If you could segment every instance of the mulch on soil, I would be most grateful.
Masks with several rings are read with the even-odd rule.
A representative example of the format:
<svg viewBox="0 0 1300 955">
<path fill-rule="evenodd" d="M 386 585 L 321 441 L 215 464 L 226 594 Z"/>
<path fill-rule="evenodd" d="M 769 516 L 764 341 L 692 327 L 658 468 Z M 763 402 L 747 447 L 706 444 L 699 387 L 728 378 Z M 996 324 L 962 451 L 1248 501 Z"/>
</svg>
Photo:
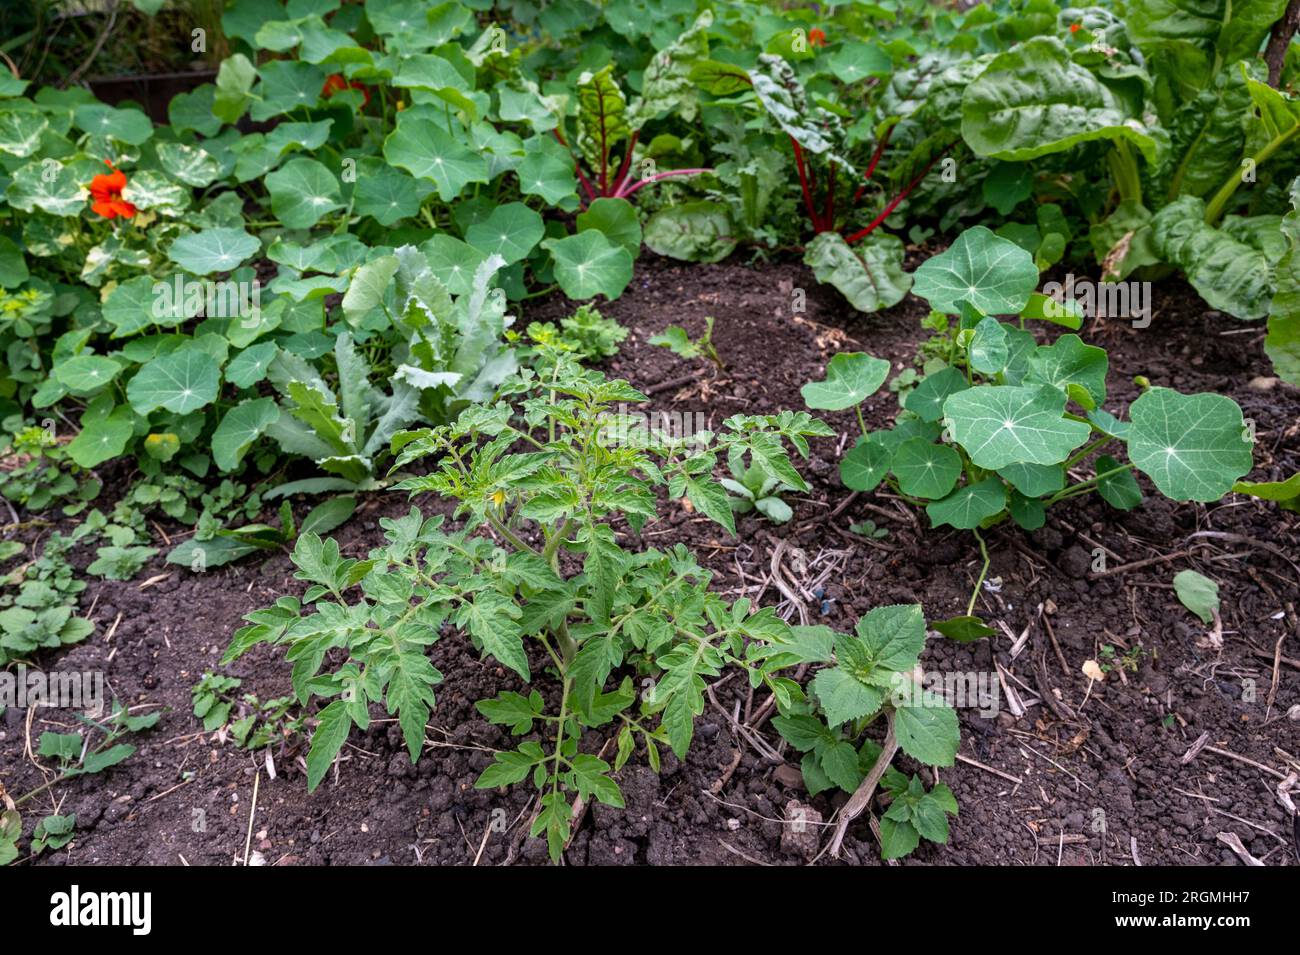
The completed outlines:
<svg viewBox="0 0 1300 955">
<path fill-rule="evenodd" d="M 922 659 L 928 671 L 977 673 L 998 683 L 1003 705 L 995 716 L 960 708 L 963 762 L 938 772 L 961 804 L 948 847 L 925 844 L 903 864 L 1239 864 L 1218 834 L 1234 833 L 1249 852 L 1271 865 L 1297 864 L 1292 824 L 1274 795 L 1278 775 L 1300 767 L 1300 725 L 1286 716 L 1300 701 L 1300 569 L 1300 519 L 1261 502 L 1234 496 L 1206 508 L 1149 497 L 1138 510 L 1120 514 L 1091 497 L 1059 506 L 1038 533 L 1003 527 L 988 534 L 993 569 L 977 610 L 1000 633 L 970 646 L 932 638 Z M 74 844 L 37 860 L 46 864 L 228 864 L 249 858 L 267 864 L 544 864 L 545 844 L 525 836 L 532 790 L 478 791 L 472 783 L 508 737 L 477 714 L 472 701 L 520 686 L 516 676 L 480 660 L 467 641 L 445 637 L 431 651 L 445 678 L 420 762 L 410 765 L 395 721 L 380 719 L 350 740 L 336 771 L 309 797 L 302 765 L 306 742 L 269 750 L 250 755 L 203 729 L 191 715 L 190 688 L 217 661 L 245 613 L 301 589 L 286 555 L 196 575 L 157 559 L 132 583 L 93 580 L 81 600 L 99 626 L 87 641 L 41 663 L 65 670 L 102 670 L 112 691 L 132 706 L 162 708 L 159 726 L 138 739 L 139 753 L 108 773 L 60 785 L 23 807 L 26 830 L 50 810 L 78 815 Z M 799 390 L 839 350 L 864 350 L 906 368 L 922 335 L 923 304 L 911 298 L 886 313 L 863 317 L 796 264 L 684 266 L 646 256 L 626 294 L 601 309 L 632 331 L 605 371 L 651 393 L 652 410 L 703 412 L 713 425 L 730 415 L 803 408 Z M 691 545 L 728 597 L 755 596 L 794 615 L 844 630 L 873 605 L 919 601 L 931 620 L 962 613 L 980 564 L 972 535 L 938 529 L 882 492 L 852 498 L 839 483 L 837 461 L 857 432 L 852 413 L 825 415 L 842 437 L 816 441 L 803 469 L 813 492 L 789 497 L 796 518 L 780 527 L 752 515 L 740 519 L 736 538 L 673 503 L 628 546 Z M 822 833 L 795 834 L 781 822 L 796 800 L 829 818 L 845 794 L 806 797 L 792 753 L 768 724 L 757 731 L 787 762 L 764 758 L 741 727 L 763 703 L 732 678 L 717 686 L 684 763 L 668 754 L 659 775 L 634 760 L 618 777 L 628 808 L 593 807 L 565 855 L 568 864 L 804 864 L 816 853 Z M 1149 329 L 1114 323 L 1089 332 L 1111 351 L 1110 411 L 1122 412 L 1136 395 L 1135 374 L 1183 391 L 1231 394 L 1256 424 L 1256 480 L 1281 479 L 1300 468 L 1300 391 L 1263 379 L 1262 330 L 1209 311 L 1185 286 L 1159 287 Z M 70 729 L 66 712 L 9 709 L 0 720 L 0 777 L 11 792 L 25 792 L 45 779 L 24 748 L 44 731 Z M 1189 566 L 1220 582 L 1224 649 L 1208 647 L 1203 625 L 1177 602 L 1170 580 Z M 711 314 L 726 372 L 717 374 L 646 343 L 671 323 L 698 335 Z M 381 540 L 378 520 L 410 508 L 404 494 L 372 495 L 337 536 L 345 552 L 358 557 Z M 274 649 L 258 648 L 227 669 L 263 700 L 289 693 L 289 668 Z M 850 828 L 840 861 L 879 866 L 878 850 L 865 815 Z M 1104 644 L 1138 662 L 1091 687 L 1081 668 Z M 897 409 L 897 398 L 884 388 L 863 409 L 870 427 L 886 426 Z M 530 309 L 528 320 L 558 320 L 570 305 L 552 298 Z M 867 518 L 889 533 L 869 541 L 847 530 Z M 777 570 L 795 584 L 791 601 L 770 578 L 778 546 Z M 795 288 L 806 291 L 807 312 L 791 315 Z M 441 501 L 415 499 L 427 513 L 449 510 Z M 1099 548 L 1111 573 L 1092 573 Z M 598 750 L 604 738 L 592 733 L 583 745 Z M 697 370 L 696 380 L 656 389 Z M 1183 757 L 1207 733 L 1197 756 Z"/>
</svg>

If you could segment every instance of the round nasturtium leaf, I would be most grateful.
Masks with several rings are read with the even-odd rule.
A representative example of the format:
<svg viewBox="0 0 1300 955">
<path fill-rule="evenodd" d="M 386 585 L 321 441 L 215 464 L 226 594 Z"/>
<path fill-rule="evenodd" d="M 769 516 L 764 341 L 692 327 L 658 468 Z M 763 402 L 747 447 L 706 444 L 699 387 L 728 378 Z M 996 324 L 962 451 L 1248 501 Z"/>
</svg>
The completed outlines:
<svg viewBox="0 0 1300 955">
<path fill-rule="evenodd" d="M 945 498 L 927 505 L 926 510 L 934 527 L 949 525 L 959 529 L 968 530 L 980 527 L 983 522 L 1000 514 L 1006 507 L 1006 492 L 1004 483 L 996 478 L 987 478 L 979 482 L 961 487 Z"/>
<path fill-rule="evenodd" d="M 577 181 L 574 174 L 572 158 L 567 151 L 549 135 L 537 135 L 525 142 L 525 157 L 517 169 L 520 191 L 525 195 L 536 195 L 549 205 L 559 206 L 567 200 L 576 201 Z"/>
<path fill-rule="evenodd" d="M 498 254 L 509 264 L 523 260 L 543 237 L 545 232 L 543 220 L 539 213 L 520 202 L 512 202 L 498 206 L 484 219 L 469 226 L 465 234 L 466 241 L 474 248 L 485 254 Z"/>
<path fill-rule="evenodd" d="M 213 460 L 222 471 L 230 472 L 236 468 L 249 448 L 280 416 L 280 411 L 273 398 L 264 397 L 244 401 L 227 412 L 212 437 Z"/>
<path fill-rule="evenodd" d="M 204 188 L 221 176 L 221 166 L 217 159 L 201 147 L 179 143 L 160 143 L 157 147 L 159 161 L 165 171 L 174 178 L 191 186 Z"/>
<path fill-rule="evenodd" d="M 547 240 L 541 244 L 551 252 L 555 265 L 555 277 L 564 293 L 571 299 L 588 299 L 600 294 L 610 299 L 617 298 L 632 278 L 633 260 L 626 248 L 612 243 L 602 232 L 590 230 L 561 239 Z"/>
<path fill-rule="evenodd" d="M 0 111 L 0 152 L 23 158 L 30 156 L 39 148 L 41 137 L 48 127 L 48 118 L 38 110 L 6 108 Z"/>
<path fill-rule="evenodd" d="M 970 387 L 970 384 L 960 369 L 949 366 L 926 376 L 919 385 L 908 394 L 904 402 L 904 408 L 918 415 L 924 422 L 936 422 L 942 418 L 944 404 L 949 396 Z"/>
<path fill-rule="evenodd" d="M 134 432 L 134 416 L 130 407 L 120 406 L 92 415 L 93 403 L 81 419 L 82 431 L 65 447 L 75 463 L 84 468 L 96 467 L 106 461 L 121 455 Z M 107 407 L 112 405 L 111 396 L 105 394 L 99 400 L 106 401 Z"/>
<path fill-rule="evenodd" d="M 190 203 L 190 190 L 183 185 L 154 170 L 145 170 L 137 173 L 131 178 L 122 192 L 122 198 L 136 206 L 137 210 L 152 210 L 174 218 L 184 212 Z"/>
<path fill-rule="evenodd" d="M 1129 456 L 1134 465 L 1148 475 L 1163 494 L 1174 500 L 1216 501 L 1231 490 L 1235 480 L 1251 470 L 1253 442 L 1238 405 L 1229 397 L 1207 393 L 1184 395 L 1167 388 L 1155 387 L 1142 395 L 1130 406 Z"/>
<path fill-rule="evenodd" d="M 840 461 L 840 477 L 846 488 L 855 491 L 870 491 L 879 485 L 888 473 L 892 456 L 890 450 L 876 440 L 864 437 Z"/>
<path fill-rule="evenodd" d="M 1086 344 L 1076 334 L 1064 334 L 1051 345 L 1037 347 L 1030 360 L 1027 382 L 1042 382 L 1066 390 L 1072 385 L 1080 386 L 1096 408 L 1105 401 L 1108 357 L 1104 349 Z"/>
<path fill-rule="evenodd" d="M 603 233 L 613 242 L 627 248 L 634 258 L 639 255 L 642 239 L 642 229 L 634 207 L 627 199 L 602 197 L 591 202 L 587 209 L 575 217 L 579 232 L 594 229 Z"/>
<path fill-rule="evenodd" d="M 203 407 L 215 400 L 219 391 L 220 369 L 215 359 L 199 347 L 185 347 L 157 357 L 142 366 L 127 385 L 127 397 L 132 407 L 138 414 L 145 415 L 160 407 L 178 414 L 187 414 Z"/>
<path fill-rule="evenodd" d="M 265 177 L 265 184 L 271 196 L 273 212 L 285 227 L 297 229 L 310 228 L 328 213 L 342 209 L 343 205 L 337 178 L 322 164 L 312 159 L 296 158 Z"/>
<path fill-rule="evenodd" d="M 959 314 L 961 301 L 968 302 L 985 315 L 1017 314 L 1025 307 L 1038 282 L 1038 271 L 1031 254 L 1012 241 L 999 236 L 982 226 L 966 229 L 946 251 L 925 261 L 913 274 L 913 293 L 928 301 L 932 308 L 951 314 Z"/>
<path fill-rule="evenodd" d="M 180 449 L 180 439 L 176 434 L 168 432 L 148 434 L 143 443 L 144 448 L 147 454 L 154 459 L 166 462 L 171 460 Z"/>
<path fill-rule="evenodd" d="M 96 102 L 79 105 L 74 112 L 74 123 L 78 128 L 91 135 L 108 137 L 138 147 L 153 136 L 153 123 L 145 113 L 135 109 L 120 109 Z"/>
<path fill-rule="evenodd" d="M 385 226 L 391 226 L 402 219 L 418 214 L 423 201 L 435 188 L 426 180 L 418 180 L 376 157 L 366 157 L 357 162 L 357 179 L 353 195 L 354 211 L 360 215 L 369 215 Z"/>
<path fill-rule="evenodd" d="M 438 233 L 420 245 L 420 251 L 424 253 L 429 267 L 434 275 L 450 294 L 457 296 L 468 295 L 472 291 L 475 272 L 488 256 L 453 236 Z"/>
<path fill-rule="evenodd" d="M 1130 468 L 1121 469 L 1120 463 L 1114 458 L 1108 455 L 1099 455 L 1095 462 L 1095 472 L 1098 477 L 1097 486 L 1098 494 L 1111 505 L 1121 510 L 1130 510 L 1142 502 L 1142 492 Z"/>
<path fill-rule="evenodd" d="M 431 180 L 436 184 L 440 200 L 449 202 L 457 198 L 469 182 L 488 182 L 488 160 L 473 150 L 447 132 L 432 119 L 415 115 L 400 118 L 396 128 L 385 140 L 383 153 L 388 162 L 395 166 L 405 169 L 413 175 Z"/>
<path fill-rule="evenodd" d="M 80 182 L 70 163 L 58 163 L 49 167 L 45 162 L 33 161 L 15 171 L 5 194 L 8 204 L 18 210 L 28 212 L 38 209 L 57 217 L 74 216 L 87 208 L 86 203 L 89 193 L 85 184 Z"/>
<path fill-rule="evenodd" d="M 953 448 L 917 437 L 902 442 L 894 452 L 891 469 L 898 480 L 899 488 L 903 493 L 912 496 L 932 500 L 944 497 L 952 490 L 961 474 L 962 467 L 960 455 Z"/>
<path fill-rule="evenodd" d="M 233 270 L 258 251 L 260 244 L 257 239 L 240 228 L 217 227 L 180 237 L 173 242 L 168 252 L 169 258 L 186 270 L 198 275 L 202 275 Z"/>
<path fill-rule="evenodd" d="M 813 409 L 835 411 L 842 410 L 855 406 L 877 391 L 884 382 L 890 369 L 890 363 L 886 360 L 876 358 L 865 353 L 846 353 L 834 355 L 826 367 L 826 380 L 807 383 L 801 389 L 801 393 L 808 407 Z"/>
<path fill-rule="evenodd" d="M 121 370 L 121 365 L 113 359 L 103 356 L 86 354 L 74 357 L 58 364 L 53 370 L 54 377 L 73 395 L 84 396 L 92 394 L 113 381 Z"/>
<path fill-rule="evenodd" d="M 1045 465 L 1019 462 L 1000 468 L 998 473 L 1023 495 L 1032 498 L 1037 498 L 1063 490 L 1065 474 L 1063 465 Z"/>
<path fill-rule="evenodd" d="M 1092 433 L 1088 424 L 1064 418 L 1066 395 L 1051 385 L 1023 386 L 980 385 L 954 394 L 944 404 L 944 425 L 978 467 L 994 470 L 1016 463 L 1055 464 L 1062 462 Z"/>
<path fill-rule="evenodd" d="M 990 377 L 1005 368 L 1009 355 L 1006 329 L 995 317 L 984 317 L 975 327 L 968 351 L 971 370 Z"/>
</svg>

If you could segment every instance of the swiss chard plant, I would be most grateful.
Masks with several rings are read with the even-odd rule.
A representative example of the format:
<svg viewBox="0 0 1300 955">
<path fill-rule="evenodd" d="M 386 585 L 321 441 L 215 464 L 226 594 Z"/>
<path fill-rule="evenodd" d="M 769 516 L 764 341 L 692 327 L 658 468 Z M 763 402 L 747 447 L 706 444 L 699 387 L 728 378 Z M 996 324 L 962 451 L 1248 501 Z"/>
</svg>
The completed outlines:
<svg viewBox="0 0 1300 955">
<path fill-rule="evenodd" d="M 1067 8 L 1059 12 L 1057 36 L 1033 36 L 990 60 L 962 97 L 962 136 L 975 154 L 1047 173 L 1057 184 L 1070 179 L 1084 188 L 1069 186 L 1085 216 L 1087 237 L 1106 281 L 1180 270 L 1211 307 L 1248 321 L 1271 316 L 1268 350 L 1282 376 L 1296 383 L 1297 322 L 1289 295 L 1288 238 L 1279 232 L 1279 217 L 1289 211 L 1288 188 L 1300 170 L 1295 142 L 1300 130 L 1300 103 L 1289 90 L 1295 67 L 1272 71 L 1261 55 L 1263 42 L 1287 5 L 1280 0 L 1249 4 L 1213 3 L 1197 8 L 1138 0 L 1122 16 L 1101 7 Z"/>
<path fill-rule="evenodd" d="M 935 626 L 951 636 L 986 631 L 971 614 L 989 562 L 980 532 L 1008 520 L 1029 531 L 1044 525 L 1047 507 L 1094 492 L 1114 507 L 1131 510 L 1143 497 L 1133 472 L 1145 473 L 1160 494 L 1177 501 L 1215 502 L 1233 490 L 1235 482 L 1251 469 L 1254 437 L 1235 401 L 1210 393 L 1188 395 L 1140 381 L 1144 392 L 1127 407 L 1127 421 L 1106 409 L 1108 360 L 1105 351 L 1068 332 L 1043 345 L 1025 323 L 1038 320 L 1077 328 L 1079 317 L 1069 305 L 1035 292 L 1038 274 L 1032 255 L 1014 243 L 977 226 L 964 232 L 949 250 L 926 261 L 915 273 L 914 293 L 930 302 L 938 346 L 921 382 L 909 392 L 892 428 L 870 432 L 861 417 L 860 404 L 884 383 L 890 364 L 865 354 L 839 354 L 828 364 L 826 381 L 808 383 L 802 392 L 810 408 L 828 410 L 858 409 L 861 436 L 841 460 L 840 473 L 846 488 L 868 492 L 884 484 L 905 500 L 925 510 L 932 525 L 973 531 L 985 561 L 965 615 Z M 997 316 L 1019 316 L 1010 323 Z"/>
<path fill-rule="evenodd" d="M 318 786 L 354 726 L 367 728 L 372 700 L 398 717 L 412 761 L 420 756 L 436 687 L 443 679 L 424 652 L 449 629 L 517 676 L 521 687 L 477 703 L 484 716 L 523 738 L 516 747 L 499 753 L 477 783 L 488 789 L 530 780 L 541 796 L 532 834 L 545 836 L 556 859 L 569 839 L 574 797 L 623 804 L 608 761 L 580 749 L 588 730 L 614 723 L 617 746 L 612 767 L 620 767 L 641 744 L 653 766 L 663 745 L 684 756 L 704 702 L 705 680 L 747 657 L 746 643 L 784 638 L 788 628 L 770 609 L 756 610 L 743 600 L 731 605 L 709 589 L 709 576 L 686 549 L 630 551 L 620 544 L 615 522 L 638 529 L 657 515 L 656 487 L 731 531 L 734 521 L 726 494 L 712 477 L 718 454 L 742 448 L 757 466 L 799 490 L 807 487 L 791 463 L 785 443 L 806 455 L 808 438 L 829 430 L 803 412 L 728 418 L 720 433 L 681 438 L 649 431 L 642 420 L 616 409 L 645 398 L 625 383 L 580 370 L 560 355 L 543 379 L 527 371 L 504 387 L 503 401 L 467 409 L 450 425 L 399 434 L 393 440 L 398 466 L 432 456 L 435 470 L 397 485 L 412 492 L 432 492 L 456 502 L 459 529 L 412 509 L 405 518 L 382 520 L 386 541 L 363 560 L 342 557 L 335 541 L 301 535 L 292 556 L 308 591 L 251 614 L 224 657 L 229 662 L 260 642 L 280 643 L 293 663 L 293 686 L 298 700 L 324 699 L 307 761 L 309 787 Z M 771 684 L 770 673 L 756 667 L 754 680 Z M 528 688 L 543 672 L 553 678 L 537 688 Z"/>
<path fill-rule="evenodd" d="M 613 75 L 613 64 L 580 74 L 576 88 L 577 118 L 572 148 L 577 152 L 573 167 L 588 203 L 603 198 L 625 199 L 648 185 L 669 178 L 695 175 L 709 170 L 693 168 L 658 171 L 656 162 L 647 154 L 638 159 L 636 151 L 645 123 L 671 111 L 689 123 L 697 113 L 697 90 L 689 75 L 696 65 L 708 59 L 708 31 L 713 22 L 713 12 L 704 9 L 692 25 L 671 44 L 656 52 L 641 76 L 641 94 L 630 103 Z M 559 143 L 571 148 L 559 123 L 553 132 Z M 621 155 L 614 151 L 621 146 Z"/>
</svg>

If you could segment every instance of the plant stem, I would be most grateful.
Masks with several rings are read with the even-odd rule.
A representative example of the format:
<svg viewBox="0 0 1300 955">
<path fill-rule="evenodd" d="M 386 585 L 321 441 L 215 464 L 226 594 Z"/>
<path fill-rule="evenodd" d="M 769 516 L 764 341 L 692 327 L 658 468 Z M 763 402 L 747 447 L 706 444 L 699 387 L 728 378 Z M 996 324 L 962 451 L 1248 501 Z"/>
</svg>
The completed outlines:
<svg viewBox="0 0 1300 955">
<path fill-rule="evenodd" d="M 987 574 L 990 564 L 990 559 L 985 541 L 977 529 L 971 529 L 978 542 L 982 558 L 982 565 L 980 573 L 970 597 L 966 614 L 968 616 L 972 616 L 978 594 Z"/>
<path fill-rule="evenodd" d="M 1067 471 L 1086 458 L 1092 453 L 1107 445 L 1114 439 L 1109 435 L 1103 435 L 1102 437 L 1095 440 L 1083 448 L 1065 462 L 1063 469 Z"/>
<path fill-rule="evenodd" d="M 566 518 L 562 526 L 558 529 L 547 543 L 542 553 L 543 558 L 555 568 L 558 550 L 564 541 L 572 523 L 571 519 Z"/>
<path fill-rule="evenodd" d="M 698 167 L 660 172 L 638 181 L 630 186 L 625 185 L 613 194 L 615 198 L 626 198 L 640 189 L 657 181 L 672 177 L 700 174 L 712 172 L 713 168 Z"/>
<path fill-rule="evenodd" d="M 823 232 L 812 198 L 802 148 L 794 138 L 790 137 L 796 162 L 796 167 L 807 212 L 815 233 Z"/>
<path fill-rule="evenodd" d="M 864 175 L 864 181 L 860 184 L 853 197 L 852 204 L 855 205 L 859 201 L 872 177 L 875 170 L 891 137 L 894 126 L 891 126 L 881 138 L 877 145 Z"/>
<path fill-rule="evenodd" d="M 634 149 L 637 143 L 640 130 L 633 132 L 628 143 L 625 154 L 611 186 L 611 193 L 615 196 L 622 195 L 621 190 L 627 178 L 632 159 Z"/>
<path fill-rule="evenodd" d="M 1122 200 L 1140 202 L 1142 198 L 1141 183 L 1136 162 L 1127 143 L 1122 140 L 1117 140 L 1113 148 L 1107 155 L 1108 162 Z"/>
<path fill-rule="evenodd" d="M 493 514 L 487 513 L 487 518 L 491 526 L 519 551 L 540 555 L 536 549 L 521 539 Z"/>
<path fill-rule="evenodd" d="M 1223 213 L 1229 201 L 1243 182 L 1243 170 L 1239 167 L 1230 174 L 1206 206 L 1205 223 L 1215 225 Z M 1249 159 L 1255 169 L 1264 163 L 1282 146 L 1294 138 L 1300 130 L 1299 124 L 1287 132 L 1270 141 Z"/>
<path fill-rule="evenodd" d="M 1130 470 L 1135 466 L 1130 462 L 1097 475 L 1092 478 L 1070 486 L 1057 493 L 1047 500 L 1045 506 L 1050 506 L 1058 501 L 1068 499 L 1085 493 L 1102 480 L 1112 475 Z"/>
<path fill-rule="evenodd" d="M 902 192 L 897 195 L 868 226 L 847 237 L 845 242 L 852 244 L 867 236 L 889 217 L 893 212 L 924 179 L 933 167 L 955 144 L 951 144 L 932 159 L 922 172 L 909 183 Z"/>
</svg>

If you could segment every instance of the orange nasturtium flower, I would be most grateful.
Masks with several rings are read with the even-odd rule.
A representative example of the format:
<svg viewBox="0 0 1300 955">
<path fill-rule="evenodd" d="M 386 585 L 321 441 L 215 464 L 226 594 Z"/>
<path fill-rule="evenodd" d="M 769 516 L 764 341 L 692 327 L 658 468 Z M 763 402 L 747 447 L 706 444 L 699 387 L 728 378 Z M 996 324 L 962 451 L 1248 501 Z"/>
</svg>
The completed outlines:
<svg viewBox="0 0 1300 955">
<path fill-rule="evenodd" d="M 1069 29 L 1072 34 L 1077 32 L 1081 29 L 1081 24 L 1075 23 L 1070 25 Z"/>
<path fill-rule="evenodd" d="M 92 198 L 92 211 L 110 220 L 118 216 L 133 218 L 137 210 L 135 206 L 122 198 L 122 192 L 128 183 L 124 173 L 114 168 L 109 160 L 105 160 L 106 165 L 113 171 L 109 174 L 98 174 L 93 177 L 89 187 Z"/>
<path fill-rule="evenodd" d="M 355 89 L 361 91 L 364 97 L 363 106 L 368 106 L 371 97 L 367 86 L 356 81 L 348 81 L 342 74 L 336 73 L 327 77 L 321 91 L 321 96 L 328 99 L 336 92 L 346 89 Z"/>
<path fill-rule="evenodd" d="M 827 42 L 827 37 L 825 32 L 820 28 L 814 28 L 809 31 L 808 37 L 810 45 L 824 47 Z"/>
</svg>

